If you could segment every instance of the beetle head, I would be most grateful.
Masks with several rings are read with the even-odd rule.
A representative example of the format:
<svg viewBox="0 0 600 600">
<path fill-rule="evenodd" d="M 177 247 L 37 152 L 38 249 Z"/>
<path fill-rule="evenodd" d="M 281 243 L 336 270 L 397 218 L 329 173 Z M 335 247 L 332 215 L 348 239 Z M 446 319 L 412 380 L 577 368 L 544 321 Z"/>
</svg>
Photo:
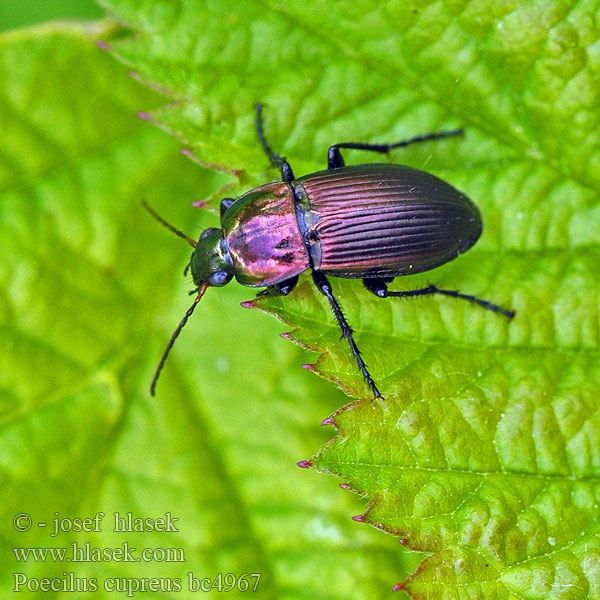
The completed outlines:
<svg viewBox="0 0 600 600">
<path fill-rule="evenodd" d="M 202 234 L 199 239 L 191 256 L 190 265 L 193 278 L 195 285 L 199 287 L 205 283 L 211 286 L 220 287 L 225 285 L 231 281 L 233 274 L 231 259 L 229 253 L 223 240 L 221 230 L 217 228 L 208 228 Z"/>
</svg>

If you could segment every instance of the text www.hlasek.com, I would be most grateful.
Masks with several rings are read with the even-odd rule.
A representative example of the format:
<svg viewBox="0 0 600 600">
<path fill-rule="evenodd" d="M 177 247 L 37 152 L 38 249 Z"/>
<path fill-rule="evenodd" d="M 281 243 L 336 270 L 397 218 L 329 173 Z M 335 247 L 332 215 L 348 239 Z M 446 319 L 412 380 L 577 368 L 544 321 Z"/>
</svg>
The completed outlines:
<svg viewBox="0 0 600 600">
<path fill-rule="evenodd" d="M 70 546 L 62 547 L 12 548 L 17 562 L 21 563 L 32 562 L 71 562 L 76 563 L 81 562 L 85 563 L 90 562 L 185 562 L 185 554 L 183 548 L 172 547 L 164 548 L 144 548 L 139 551 L 126 542 L 117 547 L 94 547 L 88 542 L 81 544 L 74 542 Z"/>
</svg>

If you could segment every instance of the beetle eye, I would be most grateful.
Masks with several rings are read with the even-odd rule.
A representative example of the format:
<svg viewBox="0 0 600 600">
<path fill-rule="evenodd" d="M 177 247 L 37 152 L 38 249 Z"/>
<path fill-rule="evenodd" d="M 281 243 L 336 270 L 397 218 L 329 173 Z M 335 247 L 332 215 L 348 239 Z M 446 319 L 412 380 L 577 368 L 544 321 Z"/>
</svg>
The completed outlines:
<svg viewBox="0 0 600 600">
<path fill-rule="evenodd" d="M 225 271 L 216 271 L 209 276 L 208 282 L 211 286 L 220 287 L 225 285 L 230 282 L 232 278 L 232 274 Z"/>
<path fill-rule="evenodd" d="M 206 238 L 211 235 L 215 228 L 206 228 L 201 234 L 199 240 L 205 239 Z"/>
</svg>

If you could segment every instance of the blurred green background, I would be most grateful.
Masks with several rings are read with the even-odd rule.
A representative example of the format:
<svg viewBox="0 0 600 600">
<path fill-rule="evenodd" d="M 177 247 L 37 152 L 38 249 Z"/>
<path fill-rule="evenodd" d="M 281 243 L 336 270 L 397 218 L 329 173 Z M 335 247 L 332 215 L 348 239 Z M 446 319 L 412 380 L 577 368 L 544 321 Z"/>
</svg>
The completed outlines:
<svg viewBox="0 0 600 600">
<path fill-rule="evenodd" d="M 97 19 L 103 17 L 104 11 L 92 0 L 3 0 L 0 4 L 0 31 L 29 25 L 55 19 Z"/>
</svg>

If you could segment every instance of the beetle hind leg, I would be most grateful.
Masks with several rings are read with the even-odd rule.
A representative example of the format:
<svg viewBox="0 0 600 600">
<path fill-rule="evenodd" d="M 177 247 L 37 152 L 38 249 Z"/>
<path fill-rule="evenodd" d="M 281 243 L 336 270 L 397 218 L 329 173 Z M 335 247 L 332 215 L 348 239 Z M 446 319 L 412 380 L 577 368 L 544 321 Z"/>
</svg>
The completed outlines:
<svg viewBox="0 0 600 600">
<path fill-rule="evenodd" d="M 408 146 L 415 143 L 455 136 L 464 134 L 462 129 L 455 129 L 457 130 L 442 131 L 414 137 L 389 144 L 375 144 L 363 143 L 345 142 L 332 145 L 328 151 L 328 169 L 337 169 L 345 166 L 345 162 L 340 152 L 340 148 L 349 149 L 356 149 L 369 151 L 386 154 L 391 150 L 395 148 Z"/>
<path fill-rule="evenodd" d="M 432 284 L 425 288 L 415 290 L 401 291 L 388 291 L 387 286 L 388 281 L 378 278 L 366 278 L 362 280 L 367 290 L 381 298 L 421 296 L 433 294 L 439 294 L 453 297 L 463 299 L 481 306 L 494 312 L 500 313 L 511 319 L 515 316 L 515 311 L 510 311 L 488 301 L 476 297 L 472 295 L 464 294 L 454 290 L 448 290 L 439 288 Z"/>
<path fill-rule="evenodd" d="M 356 360 L 365 380 L 371 389 L 374 395 L 374 399 L 382 397 L 362 358 L 359 350 L 353 338 L 353 331 L 346 319 L 338 303 L 333 294 L 330 283 L 325 275 L 319 271 L 313 270 L 312 275 L 314 283 L 321 293 L 325 295 L 329 301 L 331 307 L 342 333 L 342 337 L 346 338 L 350 346 L 352 353 Z"/>
</svg>

